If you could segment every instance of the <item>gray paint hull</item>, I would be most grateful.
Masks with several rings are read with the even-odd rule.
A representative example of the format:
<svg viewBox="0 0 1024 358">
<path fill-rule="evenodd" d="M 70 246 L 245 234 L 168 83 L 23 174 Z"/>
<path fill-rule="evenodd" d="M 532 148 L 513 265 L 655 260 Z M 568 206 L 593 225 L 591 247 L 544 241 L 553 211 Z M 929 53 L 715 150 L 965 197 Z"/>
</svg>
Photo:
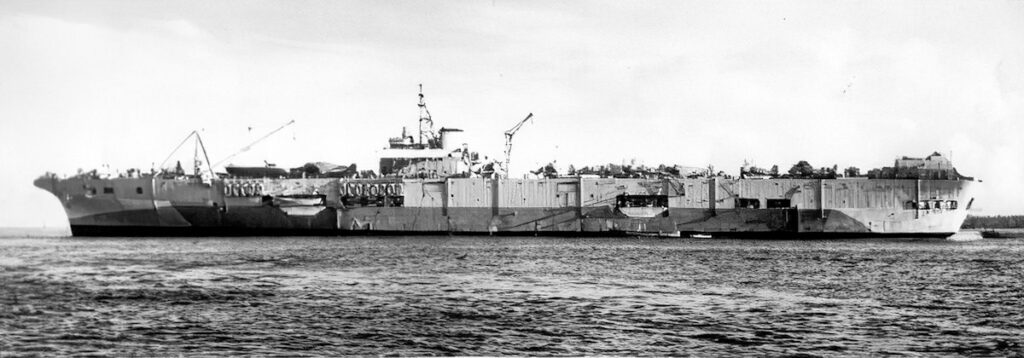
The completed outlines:
<svg viewBox="0 0 1024 358">
<path fill-rule="evenodd" d="M 74 236 L 216 236 L 247 235 L 458 234 L 610 236 L 631 233 L 708 233 L 718 236 L 766 238 L 781 237 L 947 236 L 956 232 L 966 217 L 971 181 L 931 180 L 732 180 L 717 178 L 666 180 L 620 179 L 577 179 L 525 180 L 454 179 L 426 181 L 315 179 L 233 179 L 208 182 L 154 178 L 116 179 L 79 178 L 59 179 L 49 177 L 36 180 L 36 185 L 55 194 L 65 207 Z M 625 195 L 665 196 L 665 207 L 623 208 L 615 200 Z M 320 197 L 324 200 L 279 200 L 298 196 Z M 767 208 L 769 201 L 789 203 L 787 207 Z M 917 206 L 919 202 L 932 203 L 925 210 Z M 280 203 L 308 203 L 312 205 L 284 205 Z M 739 207 L 743 203 L 760 208 Z"/>
</svg>

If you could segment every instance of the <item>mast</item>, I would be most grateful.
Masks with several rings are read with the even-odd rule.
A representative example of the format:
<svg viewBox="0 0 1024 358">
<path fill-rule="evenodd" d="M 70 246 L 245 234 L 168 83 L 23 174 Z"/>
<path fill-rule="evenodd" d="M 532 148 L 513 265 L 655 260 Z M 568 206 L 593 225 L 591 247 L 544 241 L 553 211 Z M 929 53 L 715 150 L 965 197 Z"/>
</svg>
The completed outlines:
<svg viewBox="0 0 1024 358">
<path fill-rule="evenodd" d="M 418 105 L 420 109 L 419 130 L 419 142 L 422 146 L 424 144 L 429 148 L 432 142 L 435 138 L 433 131 L 433 123 L 431 115 L 426 106 L 422 89 L 422 84 L 419 84 L 419 101 Z"/>
</svg>

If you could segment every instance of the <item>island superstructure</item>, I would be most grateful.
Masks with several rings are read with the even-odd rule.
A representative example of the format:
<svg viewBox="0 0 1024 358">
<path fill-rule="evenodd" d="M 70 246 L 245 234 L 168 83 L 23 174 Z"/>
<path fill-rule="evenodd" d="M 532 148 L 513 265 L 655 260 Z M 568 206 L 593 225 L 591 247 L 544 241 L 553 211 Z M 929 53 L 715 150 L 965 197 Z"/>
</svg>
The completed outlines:
<svg viewBox="0 0 1024 358">
<path fill-rule="evenodd" d="M 172 170 L 150 173 L 133 172 L 119 176 L 99 176 L 94 171 L 63 178 L 49 173 L 35 180 L 35 185 L 54 194 L 64 207 L 74 236 L 184 236 L 421 234 L 426 233 L 545 235 L 705 234 L 722 236 L 795 237 L 947 236 L 958 231 L 973 201 L 971 190 L 974 179 L 960 175 L 947 158 L 937 153 L 923 158 L 899 158 L 892 167 L 873 170 L 863 176 L 848 171 L 844 176 L 829 170 L 787 173 L 744 167 L 739 179 L 711 171 L 629 170 L 620 167 L 577 171 L 564 176 L 540 171 L 540 178 L 510 178 L 503 173 L 501 161 L 485 159 L 462 142 L 462 130 L 443 127 L 437 131 L 420 93 L 419 137 L 404 133 L 389 140 L 376 172 L 364 173 L 349 167 L 314 162 L 290 171 L 269 167 L 228 167 L 225 174 L 194 167 L 195 171 Z"/>
</svg>

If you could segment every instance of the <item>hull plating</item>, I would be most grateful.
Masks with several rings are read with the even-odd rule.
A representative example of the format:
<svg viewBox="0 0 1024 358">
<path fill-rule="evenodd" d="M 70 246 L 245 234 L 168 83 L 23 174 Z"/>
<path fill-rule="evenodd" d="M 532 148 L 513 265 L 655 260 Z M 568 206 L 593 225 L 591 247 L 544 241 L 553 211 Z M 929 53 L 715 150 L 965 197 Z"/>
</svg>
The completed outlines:
<svg viewBox="0 0 1024 358">
<path fill-rule="evenodd" d="M 76 179 L 37 181 L 37 185 L 57 195 L 67 211 L 74 236 L 182 236 L 401 234 L 621 235 L 627 232 L 710 233 L 717 236 L 770 237 L 948 236 L 956 232 L 966 217 L 970 181 L 875 180 L 726 180 L 713 178 L 678 180 L 607 179 L 499 180 L 474 179 L 392 182 L 328 179 L 247 181 L 261 191 L 245 193 L 231 190 L 239 182 L 230 180 L 207 183 L 151 178 L 147 179 Z M 357 185 L 382 185 L 379 198 L 352 198 Z M 628 196 L 660 199 L 651 207 L 622 206 Z M 297 195 L 323 198 L 287 202 L 279 198 Z"/>
<path fill-rule="evenodd" d="M 136 211 L 103 214 L 71 220 L 73 234 L 77 236 L 235 236 L 408 234 L 412 233 L 435 234 L 477 234 L 615 236 L 633 232 L 655 232 L 710 233 L 718 236 L 741 237 L 855 237 L 890 236 L 949 236 L 956 232 L 955 223 L 945 225 L 942 219 L 931 225 L 926 221 L 917 222 L 918 230 L 898 231 L 875 231 L 843 211 L 826 210 L 826 218 L 817 218 L 818 211 L 736 209 L 711 211 L 696 209 L 669 209 L 667 215 L 655 218 L 595 217 L 591 210 L 580 216 L 575 209 L 520 208 L 502 211 L 495 217 L 489 209 L 473 208 L 448 209 L 448 215 L 440 208 L 360 208 L 343 210 L 327 208 L 312 216 L 291 216 L 276 208 L 259 207 L 230 209 L 225 212 L 210 208 L 180 207 L 181 216 L 193 223 L 188 226 L 167 226 L 151 225 L 151 213 Z M 804 224 L 828 230 L 802 230 L 793 219 L 813 217 L 813 222 Z M 900 222 L 901 226 L 910 227 L 914 222 Z"/>
</svg>

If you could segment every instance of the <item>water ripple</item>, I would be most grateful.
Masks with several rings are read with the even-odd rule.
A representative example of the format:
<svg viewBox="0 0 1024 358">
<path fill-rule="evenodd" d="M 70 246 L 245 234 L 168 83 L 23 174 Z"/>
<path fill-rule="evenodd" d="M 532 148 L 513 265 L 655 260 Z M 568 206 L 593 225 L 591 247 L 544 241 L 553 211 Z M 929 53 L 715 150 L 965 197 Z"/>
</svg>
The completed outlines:
<svg viewBox="0 0 1024 358">
<path fill-rule="evenodd" d="M 328 238 L 90 239 L 9 237 L 0 239 L 0 311 L 0 352 L 18 355 L 75 356 L 211 354 L 301 355 L 715 355 L 760 354 L 791 356 L 932 355 L 1014 355 L 1024 350 L 1024 290 L 1024 241 L 869 240 L 808 241 L 656 240 L 458 237 Z"/>
</svg>

